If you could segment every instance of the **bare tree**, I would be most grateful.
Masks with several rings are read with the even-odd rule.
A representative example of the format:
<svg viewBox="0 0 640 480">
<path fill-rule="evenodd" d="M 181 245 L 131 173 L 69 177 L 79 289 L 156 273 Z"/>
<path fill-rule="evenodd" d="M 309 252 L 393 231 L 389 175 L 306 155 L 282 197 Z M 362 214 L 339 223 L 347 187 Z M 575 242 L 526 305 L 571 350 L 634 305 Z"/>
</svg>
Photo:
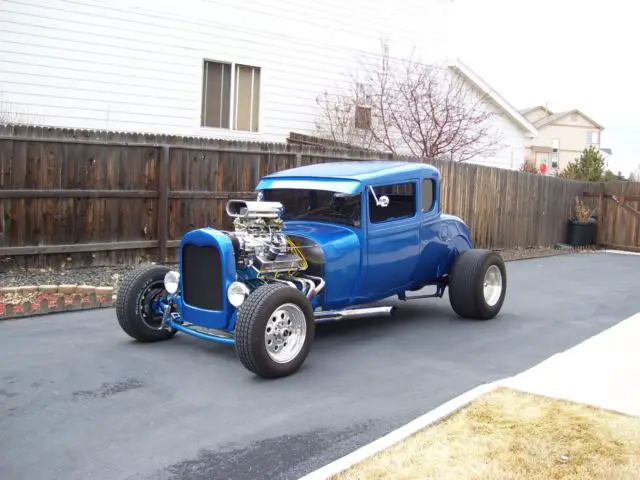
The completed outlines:
<svg viewBox="0 0 640 480">
<path fill-rule="evenodd" d="M 413 56 L 405 59 L 394 59 L 389 54 L 388 45 L 383 42 L 381 54 L 374 68 L 362 78 L 362 72 L 352 76 L 346 91 L 330 94 L 326 91 L 317 98 L 322 111 L 322 118 L 318 126 L 321 135 L 339 142 L 348 143 L 361 148 L 376 148 L 396 154 L 406 153 L 421 157 L 446 157 L 458 161 L 465 161 L 477 156 L 490 156 L 500 147 L 500 133 L 491 121 L 497 114 L 488 104 L 487 96 L 470 87 L 460 75 L 445 67 L 424 64 L 414 61 Z"/>
<path fill-rule="evenodd" d="M 317 127 L 321 136 L 343 144 L 348 144 L 361 149 L 371 149 L 376 147 L 376 140 L 369 128 L 362 128 L 360 122 L 368 118 L 367 100 L 361 84 L 355 82 L 347 87 L 347 92 L 339 93 L 330 93 L 326 90 L 316 98 L 322 112 L 321 121 L 317 122 Z"/>
<path fill-rule="evenodd" d="M 35 125 L 41 123 L 43 123 L 32 115 L 22 113 L 17 110 L 12 103 L 6 101 L 4 97 L 4 93 L 0 88 L 0 125 L 16 124 L 29 125 Z"/>
</svg>

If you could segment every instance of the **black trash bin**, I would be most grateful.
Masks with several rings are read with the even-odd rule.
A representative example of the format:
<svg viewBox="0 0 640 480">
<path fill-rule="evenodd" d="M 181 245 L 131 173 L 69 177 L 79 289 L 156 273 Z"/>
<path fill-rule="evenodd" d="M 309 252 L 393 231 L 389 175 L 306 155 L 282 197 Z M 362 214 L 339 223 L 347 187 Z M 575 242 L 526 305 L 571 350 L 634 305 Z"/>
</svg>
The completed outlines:
<svg viewBox="0 0 640 480">
<path fill-rule="evenodd" d="M 596 231 L 597 223 L 592 219 L 588 220 L 590 221 L 584 222 L 573 220 L 568 220 L 567 235 L 567 243 L 574 247 L 594 245 L 596 242 Z"/>
</svg>

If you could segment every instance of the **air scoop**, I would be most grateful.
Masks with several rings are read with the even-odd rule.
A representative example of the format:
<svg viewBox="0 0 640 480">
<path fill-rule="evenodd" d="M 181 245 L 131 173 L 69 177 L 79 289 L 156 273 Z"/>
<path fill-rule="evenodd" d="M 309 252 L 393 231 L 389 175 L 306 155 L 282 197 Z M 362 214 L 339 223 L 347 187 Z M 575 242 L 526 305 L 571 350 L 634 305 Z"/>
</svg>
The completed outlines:
<svg viewBox="0 0 640 480">
<path fill-rule="evenodd" d="M 226 211 L 229 216 L 239 218 L 280 218 L 283 206 L 280 202 L 248 201 L 235 199 L 227 201 Z"/>
</svg>

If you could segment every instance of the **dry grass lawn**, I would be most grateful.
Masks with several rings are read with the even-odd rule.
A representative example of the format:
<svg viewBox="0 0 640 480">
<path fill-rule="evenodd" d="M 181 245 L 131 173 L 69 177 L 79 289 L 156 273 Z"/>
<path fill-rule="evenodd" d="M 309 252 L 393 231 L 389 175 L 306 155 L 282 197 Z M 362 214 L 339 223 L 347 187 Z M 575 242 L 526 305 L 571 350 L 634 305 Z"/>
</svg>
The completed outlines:
<svg viewBox="0 0 640 480">
<path fill-rule="evenodd" d="M 485 395 L 439 424 L 420 432 L 387 450 L 336 476 L 331 480 L 378 479 L 401 480 L 413 479 L 552 480 L 640 480 L 640 418 L 630 417 L 582 405 L 518 392 L 502 388 Z"/>
</svg>

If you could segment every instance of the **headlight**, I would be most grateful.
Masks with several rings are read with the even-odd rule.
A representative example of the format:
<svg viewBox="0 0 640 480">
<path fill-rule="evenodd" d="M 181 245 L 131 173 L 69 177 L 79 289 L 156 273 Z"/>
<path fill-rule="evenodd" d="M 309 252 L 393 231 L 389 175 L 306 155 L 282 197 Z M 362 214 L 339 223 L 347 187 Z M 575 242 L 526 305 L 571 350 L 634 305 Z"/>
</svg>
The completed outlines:
<svg viewBox="0 0 640 480">
<path fill-rule="evenodd" d="M 170 271 L 165 274 L 164 281 L 164 286 L 167 291 L 172 294 L 176 293 L 179 287 L 180 274 L 174 271 Z"/>
<path fill-rule="evenodd" d="M 250 294 L 250 290 L 244 283 L 238 282 L 234 282 L 228 287 L 227 294 L 229 301 L 234 307 L 238 308 L 244 301 L 246 297 Z"/>
</svg>

